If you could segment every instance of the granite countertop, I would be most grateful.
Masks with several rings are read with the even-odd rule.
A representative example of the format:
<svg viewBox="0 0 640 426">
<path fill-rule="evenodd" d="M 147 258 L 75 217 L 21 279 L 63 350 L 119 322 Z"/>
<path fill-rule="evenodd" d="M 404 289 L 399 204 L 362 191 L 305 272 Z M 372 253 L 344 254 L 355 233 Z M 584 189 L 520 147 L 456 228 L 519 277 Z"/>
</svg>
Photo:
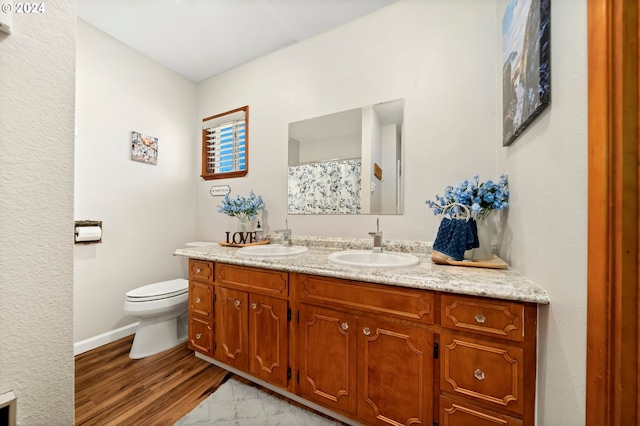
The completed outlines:
<svg viewBox="0 0 640 426">
<path fill-rule="evenodd" d="M 453 293 L 543 304 L 550 302 L 547 292 L 541 287 L 511 268 L 503 269 L 493 269 L 433 264 L 430 258 L 431 250 L 430 242 L 384 241 L 384 249 L 388 251 L 401 251 L 410 253 L 419 258 L 420 264 L 411 267 L 389 268 L 363 268 L 340 265 L 330 261 L 327 257 L 332 252 L 349 249 L 372 249 L 372 239 L 333 239 L 309 237 L 294 237 L 292 243 L 308 247 L 308 252 L 292 256 L 272 257 L 248 257 L 237 254 L 237 248 L 216 245 L 182 248 L 175 250 L 174 255 L 238 265 L 332 277 L 390 285 Z M 269 236 L 272 243 L 279 243 L 278 236 Z"/>
</svg>

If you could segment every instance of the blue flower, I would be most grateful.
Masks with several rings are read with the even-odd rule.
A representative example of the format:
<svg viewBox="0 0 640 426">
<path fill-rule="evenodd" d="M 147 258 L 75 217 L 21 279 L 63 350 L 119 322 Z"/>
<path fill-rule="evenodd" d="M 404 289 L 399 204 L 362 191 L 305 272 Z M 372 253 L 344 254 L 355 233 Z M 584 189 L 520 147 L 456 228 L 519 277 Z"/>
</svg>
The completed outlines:
<svg viewBox="0 0 640 426">
<path fill-rule="evenodd" d="M 249 196 L 245 198 L 246 197 L 238 195 L 234 198 L 231 198 L 228 193 L 225 196 L 218 208 L 218 212 L 226 214 L 233 217 L 237 217 L 241 219 L 252 219 L 256 217 L 258 212 L 264 208 L 264 204 L 262 196 L 256 196 L 253 190 L 250 190 Z"/>
<path fill-rule="evenodd" d="M 447 185 L 442 196 L 438 195 L 435 196 L 435 201 L 427 200 L 426 203 L 432 210 L 434 214 L 442 214 L 449 217 L 456 216 L 466 218 L 469 214 L 476 219 L 484 219 L 489 215 L 491 211 L 503 209 L 508 207 L 508 202 L 509 192 L 507 186 L 507 175 L 503 174 L 500 178 L 499 182 L 495 183 L 491 180 L 480 182 L 479 175 L 475 175 L 472 181 L 465 180 L 455 186 Z"/>
</svg>

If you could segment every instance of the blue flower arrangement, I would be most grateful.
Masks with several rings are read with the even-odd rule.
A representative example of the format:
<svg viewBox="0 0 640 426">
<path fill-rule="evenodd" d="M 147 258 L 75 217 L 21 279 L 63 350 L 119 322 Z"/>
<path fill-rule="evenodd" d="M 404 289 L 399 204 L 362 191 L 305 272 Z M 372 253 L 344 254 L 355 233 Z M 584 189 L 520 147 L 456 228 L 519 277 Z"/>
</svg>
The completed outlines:
<svg viewBox="0 0 640 426">
<path fill-rule="evenodd" d="M 436 201 L 428 200 L 425 203 L 432 209 L 434 214 L 441 214 L 450 218 L 473 218 L 477 220 L 482 220 L 487 218 L 491 211 L 503 209 L 508 207 L 508 201 L 509 193 L 507 183 L 507 176 L 502 174 L 498 183 L 494 183 L 491 179 L 481 183 L 477 174 L 472 181 L 465 180 L 454 187 L 450 185 L 446 187 L 443 196 L 435 195 Z"/>
<path fill-rule="evenodd" d="M 225 196 L 218 208 L 218 212 L 226 214 L 229 216 L 236 217 L 243 221 L 253 219 L 257 216 L 258 212 L 264 208 L 264 204 L 262 196 L 256 196 L 253 190 L 251 190 L 248 197 L 238 195 L 234 198 L 231 198 L 228 193 Z"/>
</svg>

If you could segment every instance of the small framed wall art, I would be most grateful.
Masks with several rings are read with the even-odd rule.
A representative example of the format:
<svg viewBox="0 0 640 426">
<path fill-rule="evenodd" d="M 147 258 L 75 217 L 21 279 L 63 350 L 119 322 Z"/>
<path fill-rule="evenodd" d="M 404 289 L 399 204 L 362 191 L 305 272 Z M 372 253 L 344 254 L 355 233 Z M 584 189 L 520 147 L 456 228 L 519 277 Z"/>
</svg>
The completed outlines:
<svg viewBox="0 0 640 426">
<path fill-rule="evenodd" d="M 158 152 L 158 138 L 142 134 L 138 132 L 132 131 L 131 146 L 131 160 L 145 163 L 155 165 L 157 164 Z"/>
<path fill-rule="evenodd" d="M 521 134 L 550 103 L 550 0 L 509 0 L 502 20 L 503 86 L 503 146 L 508 146 Z"/>
</svg>

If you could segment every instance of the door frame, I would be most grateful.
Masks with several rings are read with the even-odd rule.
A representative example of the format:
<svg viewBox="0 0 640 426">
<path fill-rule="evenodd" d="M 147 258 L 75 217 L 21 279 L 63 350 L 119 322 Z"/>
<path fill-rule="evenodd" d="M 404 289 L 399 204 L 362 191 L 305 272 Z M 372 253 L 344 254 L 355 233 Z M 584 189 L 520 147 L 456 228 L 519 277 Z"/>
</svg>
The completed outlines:
<svg viewBox="0 0 640 426">
<path fill-rule="evenodd" d="M 586 421 L 587 426 L 640 424 L 638 385 L 639 381 L 638 296 L 638 180 L 638 122 L 639 40 L 638 25 L 640 8 L 637 1 L 615 0 L 587 0 L 588 24 L 588 128 L 589 132 L 588 145 L 588 297 L 587 320 Z"/>
</svg>

